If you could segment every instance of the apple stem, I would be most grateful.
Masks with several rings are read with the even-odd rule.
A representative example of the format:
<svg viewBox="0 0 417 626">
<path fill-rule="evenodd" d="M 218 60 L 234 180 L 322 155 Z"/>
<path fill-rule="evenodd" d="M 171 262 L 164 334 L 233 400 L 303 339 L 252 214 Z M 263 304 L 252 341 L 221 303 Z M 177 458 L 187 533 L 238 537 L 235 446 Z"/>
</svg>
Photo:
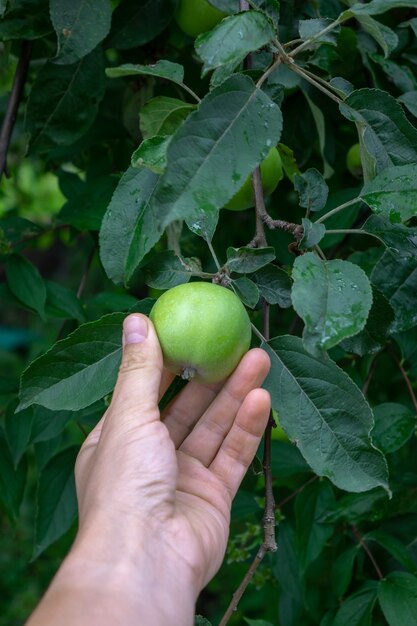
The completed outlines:
<svg viewBox="0 0 417 626">
<path fill-rule="evenodd" d="M 181 374 L 181 378 L 188 381 L 192 380 L 195 377 L 196 373 L 196 369 L 192 367 L 186 367 L 182 370 Z"/>
</svg>

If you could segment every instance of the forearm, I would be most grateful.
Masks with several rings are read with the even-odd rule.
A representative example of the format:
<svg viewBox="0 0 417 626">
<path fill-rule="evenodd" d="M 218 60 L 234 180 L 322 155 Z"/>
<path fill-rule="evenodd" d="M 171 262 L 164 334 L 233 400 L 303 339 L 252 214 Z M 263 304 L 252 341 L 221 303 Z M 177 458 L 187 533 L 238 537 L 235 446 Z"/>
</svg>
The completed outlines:
<svg viewBox="0 0 417 626">
<path fill-rule="evenodd" d="M 105 626 L 165 626 L 171 622 L 182 626 L 193 626 L 195 598 L 191 590 L 192 586 L 179 574 L 167 574 L 168 567 L 142 564 L 138 569 L 122 563 L 117 563 L 114 568 L 106 564 L 87 562 L 75 551 L 69 555 L 62 565 L 41 602 L 27 623 L 27 626 L 54 626 L 58 623 L 63 626 L 90 626 L 95 623 Z"/>
</svg>

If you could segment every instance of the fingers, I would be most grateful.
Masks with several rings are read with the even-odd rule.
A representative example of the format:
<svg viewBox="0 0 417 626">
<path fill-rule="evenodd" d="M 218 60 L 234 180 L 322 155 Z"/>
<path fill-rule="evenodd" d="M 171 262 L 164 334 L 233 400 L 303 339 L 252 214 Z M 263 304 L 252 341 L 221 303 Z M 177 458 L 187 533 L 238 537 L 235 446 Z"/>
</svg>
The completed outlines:
<svg viewBox="0 0 417 626">
<path fill-rule="evenodd" d="M 113 395 L 111 406 L 107 413 L 102 432 L 114 425 L 143 423 L 159 419 L 158 401 L 160 392 L 163 365 L 162 352 L 152 323 L 145 315 L 134 314 L 129 316 L 124 320 L 123 329 L 123 351 L 122 360 L 116 385 Z M 167 375 L 163 384 L 169 384 L 169 379 Z"/>
<path fill-rule="evenodd" d="M 256 453 L 263 433 L 267 424 L 270 412 L 270 395 L 265 389 L 255 389 L 248 394 L 240 408 L 232 427 L 223 442 L 217 454 L 209 467 L 212 472 L 225 486 L 233 499 L 241 483 L 246 472 Z"/>
<path fill-rule="evenodd" d="M 248 393 L 260 386 L 263 382 L 269 370 L 270 364 L 269 357 L 263 349 L 252 349 L 244 358 L 218 395 L 207 409 L 192 431 L 185 439 L 179 449 L 183 452 L 197 459 L 207 467 L 212 462 L 230 429 Z M 191 421 L 193 416 L 188 416 Z"/>
</svg>

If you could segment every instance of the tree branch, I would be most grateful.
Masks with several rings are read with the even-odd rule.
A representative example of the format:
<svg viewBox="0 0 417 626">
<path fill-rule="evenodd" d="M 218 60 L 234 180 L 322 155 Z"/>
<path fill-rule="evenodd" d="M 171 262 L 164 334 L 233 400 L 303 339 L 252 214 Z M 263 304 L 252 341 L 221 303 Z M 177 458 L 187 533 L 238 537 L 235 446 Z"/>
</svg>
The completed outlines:
<svg viewBox="0 0 417 626">
<path fill-rule="evenodd" d="M 8 103 L 6 112 L 0 132 L 0 179 L 3 174 L 7 174 L 7 157 L 12 134 L 16 119 L 18 110 L 27 76 L 32 47 L 32 41 L 23 41 L 20 56 L 15 75 L 11 93 Z"/>
<path fill-rule="evenodd" d="M 359 544 L 361 545 L 371 561 L 373 565 L 378 576 L 379 580 L 383 580 L 384 577 L 371 551 L 368 546 L 364 540 L 357 527 L 353 524 L 352 529 L 353 533 Z"/>
<path fill-rule="evenodd" d="M 389 352 L 391 356 L 396 363 L 399 368 L 404 380 L 406 384 L 412 401 L 415 410 L 417 413 L 417 399 L 413 389 L 412 384 L 408 375 L 401 362 L 395 354 L 394 352 L 390 351 Z"/>
</svg>

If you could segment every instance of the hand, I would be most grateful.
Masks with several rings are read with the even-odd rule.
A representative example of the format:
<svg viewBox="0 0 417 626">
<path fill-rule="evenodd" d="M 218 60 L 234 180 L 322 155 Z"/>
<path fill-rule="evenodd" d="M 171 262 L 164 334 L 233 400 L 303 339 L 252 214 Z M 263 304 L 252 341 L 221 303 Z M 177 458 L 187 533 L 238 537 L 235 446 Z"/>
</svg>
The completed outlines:
<svg viewBox="0 0 417 626">
<path fill-rule="evenodd" d="M 204 385 L 190 382 L 159 415 L 158 402 L 174 377 L 163 369 L 162 353 L 152 323 L 144 316 L 134 314 L 125 319 L 122 364 L 111 404 L 100 422 L 88 436 L 79 454 L 76 465 L 76 481 L 79 506 L 79 530 L 73 550 L 72 576 L 80 568 L 87 572 L 91 581 L 99 571 L 100 585 L 106 584 L 106 571 L 126 578 L 127 588 L 147 589 L 144 600 L 162 603 L 153 594 L 161 594 L 175 604 L 180 593 L 182 602 L 192 607 L 200 590 L 216 573 L 224 557 L 228 535 L 232 500 L 256 451 L 268 419 L 270 408 L 269 394 L 260 387 L 269 369 L 269 358 L 263 350 L 255 349 L 248 352 L 232 375 L 224 384 Z M 176 622 L 183 625 L 188 617 Z"/>
</svg>

